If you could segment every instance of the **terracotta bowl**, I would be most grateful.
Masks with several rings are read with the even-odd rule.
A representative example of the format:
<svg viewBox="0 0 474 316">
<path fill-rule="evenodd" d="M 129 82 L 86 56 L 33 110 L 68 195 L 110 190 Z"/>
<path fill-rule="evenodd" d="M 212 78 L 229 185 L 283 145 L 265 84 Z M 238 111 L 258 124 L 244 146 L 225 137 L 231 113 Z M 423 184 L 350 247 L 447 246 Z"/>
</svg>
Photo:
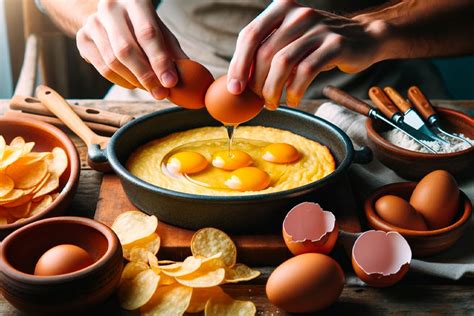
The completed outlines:
<svg viewBox="0 0 474 316">
<path fill-rule="evenodd" d="M 111 229 L 100 223 L 90 219 L 78 217 L 57 217 L 38 221 L 21 228 L 9 235 L 2 243 L 0 253 L 0 283 L 3 295 L 7 301 L 20 310 L 34 314 L 64 314 L 87 310 L 108 298 L 114 291 L 119 283 L 123 264 L 122 251 L 118 238 Z M 95 263 L 81 270 L 66 274 L 54 276 L 35 276 L 33 273 L 36 263 L 42 254 L 51 248 L 61 244 L 73 244 L 85 249 L 92 257 Z"/>
<path fill-rule="evenodd" d="M 366 126 L 369 144 L 377 158 L 385 165 L 393 170 L 402 177 L 408 179 L 418 180 L 430 172 L 435 170 L 442 169 L 447 171 L 454 175 L 458 179 L 472 175 L 472 167 L 474 164 L 474 146 L 461 152 L 443 154 L 421 153 L 405 149 L 391 143 L 382 137 L 381 133 L 388 131 L 391 128 L 381 121 L 371 119 L 367 119 Z M 450 132 L 461 133 L 474 140 L 474 119 L 468 115 L 451 109 L 443 108 L 436 108 L 436 112 L 439 114 L 443 128 Z"/>
<path fill-rule="evenodd" d="M 70 138 L 63 132 L 57 128 L 49 124 L 40 121 L 29 119 L 17 119 L 0 117 L 0 133 L 8 144 L 15 136 L 21 136 L 28 142 L 36 142 L 33 151 L 50 151 L 55 147 L 60 147 L 65 150 L 69 160 L 68 166 L 66 170 L 60 178 L 59 196 L 53 202 L 49 207 L 34 216 L 25 219 L 20 222 L 4 225 L 0 225 L 0 239 L 2 239 L 7 235 L 18 228 L 43 218 L 57 216 L 63 214 L 71 201 L 76 191 L 79 179 L 80 165 L 80 160 L 76 148 Z"/>
<path fill-rule="evenodd" d="M 376 213 L 374 205 L 379 198 L 385 195 L 396 195 L 408 201 L 417 183 L 415 182 L 402 182 L 383 186 L 378 189 L 374 192 L 366 199 L 364 207 L 365 213 L 369 226 L 375 229 L 386 231 L 397 231 L 406 238 L 412 250 L 414 256 L 422 257 L 436 254 L 445 250 L 452 246 L 463 234 L 469 225 L 469 220 L 472 213 L 472 205 L 470 199 L 461 191 L 459 209 L 454 222 L 450 226 L 439 229 L 426 231 L 418 231 L 406 229 L 394 226 L 384 220 Z"/>
</svg>

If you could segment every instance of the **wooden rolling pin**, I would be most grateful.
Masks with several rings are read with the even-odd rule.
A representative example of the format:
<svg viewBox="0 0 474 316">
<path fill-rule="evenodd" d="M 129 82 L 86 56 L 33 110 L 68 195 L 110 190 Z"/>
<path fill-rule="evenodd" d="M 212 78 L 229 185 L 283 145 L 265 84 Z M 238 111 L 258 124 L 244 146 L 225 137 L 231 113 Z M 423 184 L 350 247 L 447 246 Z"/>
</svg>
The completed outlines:
<svg viewBox="0 0 474 316">
<path fill-rule="evenodd" d="M 94 123 L 116 127 L 120 127 L 135 118 L 129 115 L 115 113 L 93 108 L 74 105 L 70 105 L 74 112 L 84 121 Z M 41 100 L 31 97 L 26 97 L 17 95 L 12 98 L 10 105 L 11 110 L 19 110 L 26 113 L 44 115 L 52 117 L 56 116 L 39 101 Z"/>
</svg>

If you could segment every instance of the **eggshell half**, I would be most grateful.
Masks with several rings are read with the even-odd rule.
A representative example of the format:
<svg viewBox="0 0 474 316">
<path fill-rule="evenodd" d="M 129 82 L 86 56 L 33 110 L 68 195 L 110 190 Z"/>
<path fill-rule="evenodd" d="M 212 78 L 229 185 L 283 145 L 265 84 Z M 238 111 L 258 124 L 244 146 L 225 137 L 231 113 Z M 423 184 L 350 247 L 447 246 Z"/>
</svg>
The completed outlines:
<svg viewBox="0 0 474 316">
<path fill-rule="evenodd" d="M 410 203 L 418 212 L 422 214 L 430 229 L 438 229 L 449 226 L 453 221 L 459 207 L 459 189 L 455 179 L 451 174 L 443 170 L 436 170 L 426 175 L 416 186 L 410 198 Z"/>
<path fill-rule="evenodd" d="M 384 287 L 392 285 L 401 280 L 408 270 L 412 257 L 412 253 L 409 245 L 402 235 L 397 232 L 387 232 L 372 230 L 360 235 L 355 242 L 352 251 L 352 264 L 356 274 L 363 281 L 369 285 L 375 287 Z"/>
<path fill-rule="evenodd" d="M 310 202 L 304 202 L 295 206 L 289 211 L 284 220 L 282 230 L 285 243 L 292 254 L 296 255 L 313 252 L 327 254 L 334 248 L 338 235 L 338 229 L 335 217 L 333 213 L 323 210 L 319 204 Z"/>
<path fill-rule="evenodd" d="M 227 89 L 227 76 L 222 76 L 212 83 L 207 92 L 205 98 L 205 104 L 208 111 L 213 118 L 227 125 L 237 125 L 245 122 L 253 118 L 260 113 L 263 108 L 264 100 L 257 96 L 254 92 L 247 88 L 239 95 L 232 95 Z"/>
<path fill-rule="evenodd" d="M 275 305 L 291 313 L 304 313 L 317 311 L 326 308 L 335 302 L 342 292 L 344 285 L 344 272 L 336 261 L 330 257 L 326 255 L 315 253 L 309 253 L 296 256 L 284 262 L 274 270 L 268 279 L 266 286 L 266 293 L 269 300 Z"/>
<path fill-rule="evenodd" d="M 188 59 L 183 59 L 175 61 L 178 74 L 178 82 L 175 87 L 171 88 L 168 97 L 169 100 L 175 104 L 188 109 L 197 109 L 205 107 L 205 95 L 209 86 L 213 83 L 214 79 L 209 70 L 199 63 Z"/>
</svg>

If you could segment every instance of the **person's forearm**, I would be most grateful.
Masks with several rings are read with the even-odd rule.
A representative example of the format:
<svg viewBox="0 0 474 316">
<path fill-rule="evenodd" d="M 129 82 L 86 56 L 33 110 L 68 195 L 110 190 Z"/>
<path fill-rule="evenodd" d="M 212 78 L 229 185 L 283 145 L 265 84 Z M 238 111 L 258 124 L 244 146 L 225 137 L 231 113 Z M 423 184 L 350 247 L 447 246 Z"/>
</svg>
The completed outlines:
<svg viewBox="0 0 474 316">
<path fill-rule="evenodd" d="M 352 18 L 368 25 L 372 24 L 377 25 L 375 21 L 383 21 L 378 26 L 381 30 L 384 43 L 381 47 L 378 59 L 437 57 L 470 54 L 474 53 L 474 43 L 469 34 L 474 34 L 474 0 L 430 0 L 403 0 L 384 7 L 375 9 L 371 12 L 360 13 Z"/>
<path fill-rule="evenodd" d="M 68 36 L 75 36 L 77 32 L 84 24 L 88 16 L 97 11 L 97 6 L 98 0 L 41 0 L 42 5 L 53 22 L 63 30 Z"/>
</svg>

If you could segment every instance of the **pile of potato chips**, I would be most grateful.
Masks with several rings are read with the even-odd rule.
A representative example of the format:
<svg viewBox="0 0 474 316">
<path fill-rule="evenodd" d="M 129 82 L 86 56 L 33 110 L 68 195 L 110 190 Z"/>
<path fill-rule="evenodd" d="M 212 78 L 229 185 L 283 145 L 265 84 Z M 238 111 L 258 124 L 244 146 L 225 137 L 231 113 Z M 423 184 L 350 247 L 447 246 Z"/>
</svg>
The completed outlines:
<svg viewBox="0 0 474 316">
<path fill-rule="evenodd" d="M 37 214 L 47 208 L 59 194 L 54 192 L 59 188 L 59 178 L 66 169 L 68 165 L 68 159 L 64 150 L 56 146 L 51 152 L 32 152 L 35 142 L 27 142 L 21 137 L 16 137 L 7 145 L 3 136 L 0 136 L 0 225 L 5 225 L 19 221 Z"/>
<path fill-rule="evenodd" d="M 123 271 L 121 283 L 118 292 L 118 297 L 122 308 L 129 310 L 139 309 L 142 315 L 181 315 L 185 313 L 195 313 L 204 311 L 205 315 L 255 315 L 256 307 L 252 302 L 235 300 L 226 294 L 219 286 L 226 283 L 233 283 L 250 280 L 259 276 L 260 272 L 252 269 L 243 264 L 236 263 L 237 250 L 235 245 L 228 235 L 216 228 L 204 228 L 195 233 L 191 242 L 191 248 L 192 256 L 187 257 L 183 262 L 177 262 L 166 260 L 159 260 L 156 256 L 160 247 L 160 238 L 155 232 L 158 225 L 157 218 L 138 211 L 132 211 L 120 214 L 111 227 L 118 236 L 122 245 L 124 256 L 128 261 Z"/>
</svg>

